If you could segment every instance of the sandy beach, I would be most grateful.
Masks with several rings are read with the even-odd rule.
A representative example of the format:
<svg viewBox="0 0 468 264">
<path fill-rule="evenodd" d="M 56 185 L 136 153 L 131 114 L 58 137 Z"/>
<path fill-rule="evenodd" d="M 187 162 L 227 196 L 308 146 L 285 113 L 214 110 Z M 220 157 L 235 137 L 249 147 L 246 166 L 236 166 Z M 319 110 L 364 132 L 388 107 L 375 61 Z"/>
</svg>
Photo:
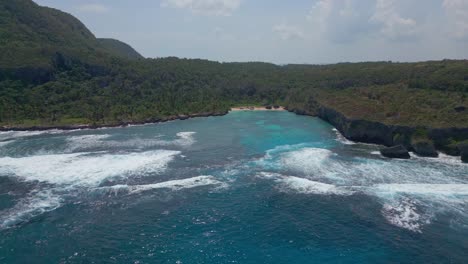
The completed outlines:
<svg viewBox="0 0 468 264">
<path fill-rule="evenodd" d="M 281 106 L 277 107 L 278 108 L 273 107 L 269 108 L 268 107 L 248 106 L 244 106 L 242 107 L 237 107 L 231 108 L 231 111 L 285 111 L 285 108 Z"/>
</svg>

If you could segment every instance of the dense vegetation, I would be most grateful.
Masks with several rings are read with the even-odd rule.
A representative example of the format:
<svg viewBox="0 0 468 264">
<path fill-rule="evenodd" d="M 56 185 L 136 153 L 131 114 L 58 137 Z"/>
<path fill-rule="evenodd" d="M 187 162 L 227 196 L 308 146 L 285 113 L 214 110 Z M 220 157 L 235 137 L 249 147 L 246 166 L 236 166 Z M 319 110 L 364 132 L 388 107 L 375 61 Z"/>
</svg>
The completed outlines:
<svg viewBox="0 0 468 264">
<path fill-rule="evenodd" d="M 462 108 L 468 106 L 468 61 L 442 61 L 415 63 L 372 62 L 366 63 L 347 63 L 332 65 L 291 65 L 281 66 L 265 63 L 221 63 L 203 60 L 191 60 L 174 58 L 144 59 L 128 45 L 114 40 L 97 39 L 82 23 L 72 16 L 58 10 L 38 6 L 30 0 L 1 0 L 0 5 L 0 124 L 6 126 L 58 125 L 69 124 L 111 124 L 123 122 L 153 120 L 157 118 L 184 114 L 225 111 L 234 105 L 249 104 L 283 104 L 291 108 L 312 109 L 317 102 L 334 107 L 350 117 L 363 118 L 391 124 L 420 125 L 439 127 L 468 127 L 468 111 Z"/>
<path fill-rule="evenodd" d="M 107 50 L 117 55 L 119 55 L 128 59 L 142 59 L 145 58 L 129 45 L 125 43 L 115 39 L 105 38 L 98 38 L 99 43 Z"/>
</svg>

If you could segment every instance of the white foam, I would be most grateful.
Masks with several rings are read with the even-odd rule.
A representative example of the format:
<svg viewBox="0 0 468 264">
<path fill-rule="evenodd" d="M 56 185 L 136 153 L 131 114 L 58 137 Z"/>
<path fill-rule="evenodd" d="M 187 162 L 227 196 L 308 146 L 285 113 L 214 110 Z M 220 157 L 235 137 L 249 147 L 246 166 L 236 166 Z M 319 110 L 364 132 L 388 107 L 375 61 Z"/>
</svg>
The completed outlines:
<svg viewBox="0 0 468 264">
<path fill-rule="evenodd" d="M 335 185 L 323 183 L 302 178 L 292 176 L 288 176 L 278 180 L 283 186 L 287 188 L 295 191 L 301 193 L 309 194 L 342 195 L 350 195 L 354 192 L 335 186 Z"/>
<path fill-rule="evenodd" d="M 299 150 L 285 153 L 282 156 L 281 163 L 285 166 L 291 169 L 302 172 L 308 175 L 312 173 L 317 172 L 317 169 L 323 167 L 322 166 L 333 153 L 329 150 L 316 148 L 304 148 Z"/>
<path fill-rule="evenodd" d="M 155 189 L 170 189 L 176 191 L 198 187 L 204 186 L 215 185 L 223 185 L 225 184 L 217 180 L 212 176 L 200 176 L 186 179 L 168 181 L 159 183 L 143 185 L 117 185 L 109 187 L 102 187 L 105 188 L 109 188 L 115 190 L 126 190 L 132 193 L 137 193 Z"/>
<path fill-rule="evenodd" d="M 104 143 L 101 141 L 110 137 L 111 136 L 107 134 L 103 134 L 101 135 L 87 135 L 75 136 L 67 137 L 68 144 L 71 151 L 78 149 L 86 149 L 98 146 Z"/>
<path fill-rule="evenodd" d="M 425 183 L 429 184 L 463 183 L 467 183 L 467 179 L 462 176 L 468 174 L 468 166 L 454 166 L 444 163 L 440 163 L 428 162 L 427 165 L 422 165 L 420 160 L 387 160 L 356 157 L 350 160 L 345 160 L 333 157 L 338 156 L 329 150 L 309 148 L 304 148 L 299 150 L 289 152 L 281 153 L 281 159 L 283 167 L 287 168 L 306 176 L 317 178 L 323 178 L 330 182 L 340 185 L 346 185 L 369 186 L 377 184 L 394 183 Z"/>
<path fill-rule="evenodd" d="M 421 228 L 425 225 L 429 224 L 431 216 L 425 215 L 419 212 L 417 203 L 415 201 L 408 199 L 404 199 L 395 204 L 385 203 L 382 209 L 382 213 L 388 222 L 396 226 L 415 232 L 421 232 Z"/>
<path fill-rule="evenodd" d="M 14 140 L 11 140 L 7 141 L 1 141 L 0 143 L 0 147 L 2 147 L 12 143 L 16 141 Z"/>
<path fill-rule="evenodd" d="M 10 131 L 0 132 L 0 140 L 14 139 L 28 137 L 40 135 L 45 134 L 54 134 L 61 133 L 65 132 L 61 130 L 57 130 L 53 129 L 55 130 L 34 131 Z"/>
<path fill-rule="evenodd" d="M 468 169 L 468 164 L 462 162 L 460 156 L 450 156 L 439 152 L 439 156 L 437 158 L 429 157 L 421 157 L 413 153 L 410 153 L 412 159 L 425 161 L 427 162 L 444 164 L 445 165 L 449 165 L 466 166 Z"/>
<path fill-rule="evenodd" d="M 180 132 L 175 135 L 180 138 L 170 141 L 158 140 L 153 144 L 165 146 L 167 145 L 171 145 L 188 146 L 193 145 L 196 141 L 194 137 L 194 135 L 197 133 L 195 132 Z"/>
<path fill-rule="evenodd" d="M 356 142 L 349 140 L 343 135 L 335 128 L 331 129 L 334 131 L 337 137 L 336 141 L 340 142 L 345 145 L 353 145 L 357 144 Z"/>
<path fill-rule="evenodd" d="M 282 190 L 292 190 L 296 192 L 326 195 L 333 194 L 343 195 L 352 194 L 357 192 L 376 197 L 382 204 L 382 213 L 391 224 L 416 232 L 420 232 L 421 228 L 437 216 L 446 213 L 455 214 L 466 220 L 468 216 L 468 166 L 461 164 L 459 160 L 442 155 L 439 159 L 415 158 L 408 160 L 391 160 L 375 158 L 354 157 L 350 159 L 346 157 L 342 158 L 328 150 L 308 148 L 300 149 L 286 149 L 282 152 L 272 152 L 268 162 L 276 162 L 276 158 L 280 158 L 281 165 L 280 170 L 289 169 L 293 173 L 297 173 L 299 177 L 288 177 L 273 173 L 259 175 L 263 178 L 272 179 L 280 184 Z M 380 154 L 374 151 L 374 155 Z M 269 165 L 264 168 L 270 169 Z"/>
<path fill-rule="evenodd" d="M 464 195 L 468 195 L 468 184 L 379 184 L 374 187 L 375 191 L 382 193 L 388 193 L 392 194 L 399 193 L 415 194 L 420 195 L 427 195 L 431 196 L 434 195 L 457 196 Z"/>
<path fill-rule="evenodd" d="M 96 186 L 108 178 L 120 176 L 125 176 L 126 174 L 139 172 L 146 173 L 154 173 L 161 172 L 174 157 L 181 153 L 178 151 L 158 150 L 138 153 L 113 154 L 93 153 L 85 153 L 63 154 L 35 156 L 16 158 L 6 157 L 0 158 L 0 173 L 14 175 L 28 181 L 37 181 L 63 185 L 73 185 Z"/>
<path fill-rule="evenodd" d="M 0 212 L 0 229 L 7 228 L 17 224 L 28 220 L 33 217 L 37 216 L 46 212 L 52 211 L 60 207 L 62 201 L 60 197 L 54 194 L 49 190 L 35 193 L 30 197 L 25 198 L 20 201 L 12 208 Z"/>
<path fill-rule="evenodd" d="M 431 219 L 438 213 L 449 212 L 456 213 L 464 217 L 468 217 L 468 184 L 380 184 L 368 189 L 367 193 L 379 197 L 384 203 L 382 213 L 389 222 L 397 226 L 416 232 L 421 232 L 421 227 L 430 223 Z"/>
<path fill-rule="evenodd" d="M 256 174 L 256 177 L 264 179 L 280 179 L 285 176 L 278 173 L 268 172 L 261 172 L 258 174 Z"/>
<path fill-rule="evenodd" d="M 298 193 L 310 194 L 333 195 L 352 195 L 354 192 L 351 190 L 345 188 L 347 187 L 340 187 L 333 185 L 298 177 L 292 176 L 285 176 L 277 173 L 264 172 L 257 174 L 257 177 L 268 179 L 272 179 L 276 182 L 280 184 L 280 188 L 283 190 L 291 190 Z"/>
<path fill-rule="evenodd" d="M 148 148 L 158 146 L 177 146 L 186 147 L 190 146 L 196 142 L 194 136 L 197 132 L 181 132 L 176 134 L 178 138 L 173 140 L 165 140 L 159 139 L 160 136 L 151 139 L 137 138 L 130 139 L 126 140 L 107 140 L 111 135 L 90 135 L 76 136 L 67 138 L 68 143 L 70 151 L 79 150 L 87 150 L 91 148 L 99 147 L 104 148 Z"/>
</svg>

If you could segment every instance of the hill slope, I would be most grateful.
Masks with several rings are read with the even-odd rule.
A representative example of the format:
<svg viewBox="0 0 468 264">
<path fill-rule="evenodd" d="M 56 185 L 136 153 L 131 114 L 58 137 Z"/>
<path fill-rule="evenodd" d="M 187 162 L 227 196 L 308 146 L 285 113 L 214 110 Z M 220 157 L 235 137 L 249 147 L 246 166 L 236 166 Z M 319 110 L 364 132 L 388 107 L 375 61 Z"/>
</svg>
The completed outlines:
<svg viewBox="0 0 468 264">
<path fill-rule="evenodd" d="M 115 39 L 103 38 L 97 38 L 98 42 L 107 50 L 115 54 L 125 58 L 132 59 L 142 59 L 145 58 L 129 45 L 121 41 Z"/>
<path fill-rule="evenodd" d="M 69 14 L 56 9 L 40 6 L 30 0 L 1 0 L 0 5 L 0 69 L 15 73 L 22 72 L 35 73 L 49 76 L 56 66 L 58 58 L 63 64 L 63 59 L 70 61 L 77 60 L 85 64 L 98 65 L 105 65 L 111 56 L 126 58 L 139 55 L 129 46 L 117 41 L 98 40 L 78 19 Z M 48 80 L 47 76 L 38 76 L 39 81 Z"/>
</svg>

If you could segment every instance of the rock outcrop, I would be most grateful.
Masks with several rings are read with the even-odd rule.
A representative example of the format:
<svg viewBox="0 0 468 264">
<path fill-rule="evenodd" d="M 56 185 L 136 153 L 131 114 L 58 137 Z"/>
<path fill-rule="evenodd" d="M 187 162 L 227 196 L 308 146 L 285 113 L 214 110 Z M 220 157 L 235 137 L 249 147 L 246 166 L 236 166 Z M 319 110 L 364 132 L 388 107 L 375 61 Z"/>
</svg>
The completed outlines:
<svg viewBox="0 0 468 264">
<path fill-rule="evenodd" d="M 458 148 L 460 152 L 462 162 L 467 163 L 468 163 L 468 143 L 463 143 L 458 145 Z"/>
<path fill-rule="evenodd" d="M 410 157 L 410 155 L 408 151 L 405 147 L 401 145 L 399 145 L 392 147 L 384 148 L 380 150 L 381 153 L 384 157 L 402 159 L 409 159 Z"/>
<path fill-rule="evenodd" d="M 438 157 L 438 153 L 435 148 L 433 143 L 432 142 L 428 140 L 423 140 L 425 141 L 419 141 L 411 144 L 415 153 L 419 156 L 424 157 Z"/>
<path fill-rule="evenodd" d="M 437 149 L 451 155 L 460 156 L 461 152 L 456 143 L 468 140 L 468 128 L 438 128 L 416 127 L 392 125 L 387 125 L 383 123 L 361 119 L 348 118 L 343 114 L 336 110 L 314 101 L 305 109 L 297 108 L 287 108 L 288 111 L 301 115 L 307 115 L 316 116 L 328 122 L 337 129 L 349 140 L 366 143 L 379 144 L 389 147 L 401 145 L 407 150 L 412 151 L 421 156 L 434 157 L 438 157 Z M 412 141 L 414 135 L 420 130 L 425 131 L 426 137 L 424 141 Z"/>
</svg>

